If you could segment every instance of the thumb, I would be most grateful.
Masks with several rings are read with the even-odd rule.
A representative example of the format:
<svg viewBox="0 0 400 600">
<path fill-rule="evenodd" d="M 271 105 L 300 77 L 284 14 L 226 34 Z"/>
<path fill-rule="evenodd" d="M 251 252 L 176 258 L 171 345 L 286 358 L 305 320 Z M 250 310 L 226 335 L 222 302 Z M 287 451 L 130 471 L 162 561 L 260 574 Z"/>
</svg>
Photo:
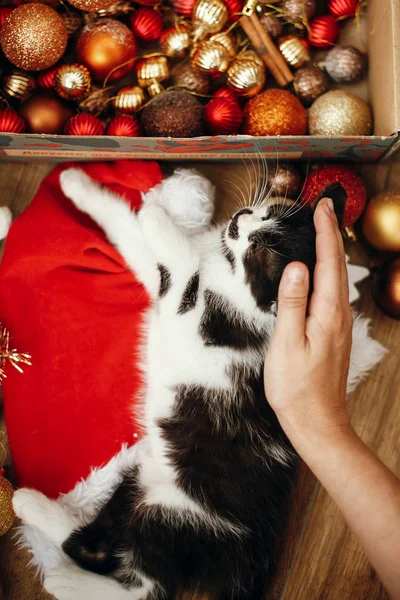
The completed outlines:
<svg viewBox="0 0 400 600">
<path fill-rule="evenodd" d="M 276 327 L 278 335 L 285 335 L 296 341 L 305 337 L 305 325 L 309 286 L 309 273 L 307 267 L 303 263 L 297 262 L 291 262 L 285 269 L 280 283 L 278 297 L 278 309 Z"/>
</svg>

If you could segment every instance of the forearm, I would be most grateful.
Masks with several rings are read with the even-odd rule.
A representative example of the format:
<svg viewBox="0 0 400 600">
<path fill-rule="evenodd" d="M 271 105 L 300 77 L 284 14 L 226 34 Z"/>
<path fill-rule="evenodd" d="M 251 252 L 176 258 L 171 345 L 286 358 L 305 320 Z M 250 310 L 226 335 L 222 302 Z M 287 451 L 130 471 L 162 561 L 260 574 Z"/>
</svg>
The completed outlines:
<svg viewBox="0 0 400 600">
<path fill-rule="evenodd" d="M 400 599 L 400 483 L 396 476 L 373 455 L 349 426 L 317 433 L 303 433 L 287 424 L 286 428 L 292 443 L 340 509 L 350 528 L 357 537 L 370 561 L 378 573 L 384 585 L 395 600 Z"/>
</svg>

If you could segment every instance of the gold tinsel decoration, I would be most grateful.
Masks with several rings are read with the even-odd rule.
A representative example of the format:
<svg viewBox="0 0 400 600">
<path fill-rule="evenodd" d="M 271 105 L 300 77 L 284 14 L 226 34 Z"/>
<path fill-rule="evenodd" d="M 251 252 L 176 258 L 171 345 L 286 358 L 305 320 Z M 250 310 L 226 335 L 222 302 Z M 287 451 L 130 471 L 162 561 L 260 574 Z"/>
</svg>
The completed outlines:
<svg viewBox="0 0 400 600">
<path fill-rule="evenodd" d="M 35 81 L 33 77 L 26 73 L 22 71 L 15 70 L 10 73 L 4 77 L 3 89 L 4 93 L 8 96 L 16 99 L 21 100 L 25 99 L 35 87 Z"/>
<path fill-rule="evenodd" d="M 16 349 L 10 348 L 10 335 L 7 329 L 0 324 L 0 383 L 6 376 L 4 369 L 7 362 L 8 362 L 18 371 L 22 374 L 23 370 L 19 364 L 24 364 L 31 365 L 31 355 L 24 353 L 18 353 Z"/>
<path fill-rule="evenodd" d="M 11 484 L 4 476 L 4 470 L 0 468 L 0 536 L 4 535 L 12 526 L 14 522 L 15 518 L 15 514 L 13 510 L 12 504 L 12 500 L 14 492 L 13 488 Z"/>
</svg>

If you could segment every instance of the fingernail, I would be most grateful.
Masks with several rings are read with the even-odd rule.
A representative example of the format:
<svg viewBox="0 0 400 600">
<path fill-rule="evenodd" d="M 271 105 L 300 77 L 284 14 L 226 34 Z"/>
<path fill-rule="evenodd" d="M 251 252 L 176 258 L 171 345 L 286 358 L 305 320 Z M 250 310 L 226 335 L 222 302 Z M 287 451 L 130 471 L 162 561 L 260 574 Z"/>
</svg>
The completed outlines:
<svg viewBox="0 0 400 600">
<path fill-rule="evenodd" d="M 333 202 L 331 198 L 326 198 L 326 205 L 325 203 L 326 211 L 329 215 L 331 213 L 329 212 L 334 212 L 334 207 Z"/>
<path fill-rule="evenodd" d="M 306 271 L 306 267 L 303 265 L 292 265 L 288 267 L 287 268 L 285 274 L 285 278 L 292 283 L 298 283 L 304 280 L 305 275 Z"/>
</svg>

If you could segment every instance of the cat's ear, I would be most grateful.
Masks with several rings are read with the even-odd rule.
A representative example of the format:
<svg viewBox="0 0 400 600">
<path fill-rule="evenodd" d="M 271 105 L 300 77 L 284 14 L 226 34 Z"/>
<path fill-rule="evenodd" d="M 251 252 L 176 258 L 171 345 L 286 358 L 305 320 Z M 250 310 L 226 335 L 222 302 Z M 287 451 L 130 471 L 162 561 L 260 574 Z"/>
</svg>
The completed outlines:
<svg viewBox="0 0 400 600">
<path fill-rule="evenodd" d="M 345 207 L 347 199 L 347 194 L 344 188 L 340 183 L 336 182 L 325 187 L 318 197 L 314 202 L 312 206 L 314 210 L 322 198 L 331 198 L 333 202 L 335 212 L 339 225 L 342 226 L 344 217 Z"/>
</svg>

